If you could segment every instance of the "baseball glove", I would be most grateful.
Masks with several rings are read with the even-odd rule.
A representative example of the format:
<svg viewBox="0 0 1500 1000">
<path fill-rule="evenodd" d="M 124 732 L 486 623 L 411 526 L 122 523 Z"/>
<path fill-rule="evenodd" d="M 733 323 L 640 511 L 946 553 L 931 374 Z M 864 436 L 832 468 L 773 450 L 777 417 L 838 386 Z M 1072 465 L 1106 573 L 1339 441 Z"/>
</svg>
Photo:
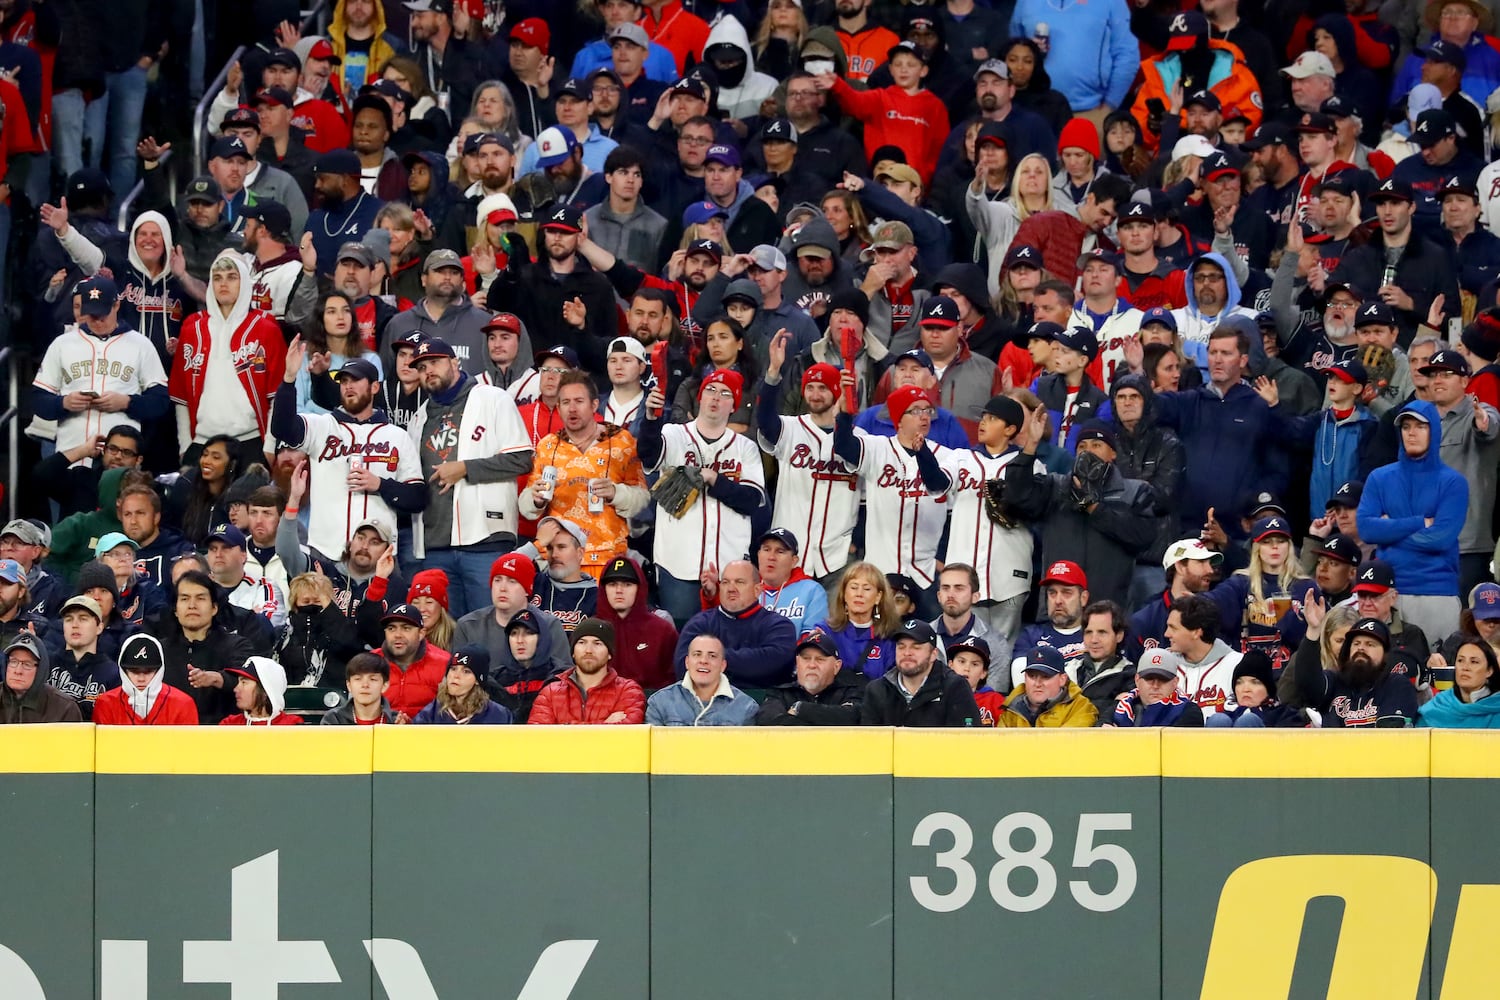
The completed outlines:
<svg viewBox="0 0 1500 1000">
<path fill-rule="evenodd" d="M 1005 486 L 1003 477 L 985 481 L 982 491 L 982 502 L 985 513 L 994 524 L 1007 529 L 1019 527 L 1020 523 L 1015 513 L 1005 501 Z"/>
<path fill-rule="evenodd" d="M 653 498 L 661 508 L 675 518 L 682 518 L 698 499 L 704 490 L 702 474 L 696 467 L 683 467 L 674 469 L 662 476 L 651 490 Z"/>
<path fill-rule="evenodd" d="M 1076 455 L 1072 477 L 1074 482 L 1073 497 L 1079 509 L 1084 510 L 1100 502 L 1110 468 L 1109 464 L 1090 452 L 1081 451 Z"/>
<path fill-rule="evenodd" d="M 1392 352 L 1379 344 L 1368 344 L 1359 350 L 1357 357 L 1365 369 L 1370 381 L 1370 385 L 1381 391 L 1391 384 L 1396 368 L 1396 361 Z"/>
</svg>

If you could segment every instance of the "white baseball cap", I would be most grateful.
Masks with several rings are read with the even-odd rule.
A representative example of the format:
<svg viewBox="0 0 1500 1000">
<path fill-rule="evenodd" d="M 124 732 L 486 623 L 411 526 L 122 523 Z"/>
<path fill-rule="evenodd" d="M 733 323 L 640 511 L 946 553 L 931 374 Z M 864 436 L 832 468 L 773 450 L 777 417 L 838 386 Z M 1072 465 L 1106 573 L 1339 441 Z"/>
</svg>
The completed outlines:
<svg viewBox="0 0 1500 1000">
<path fill-rule="evenodd" d="M 645 348 L 637 338 L 623 336 L 612 339 L 609 344 L 607 354 L 626 353 L 643 362 L 647 360 Z"/>
<path fill-rule="evenodd" d="M 1321 52 L 1313 51 L 1306 51 L 1301 54 L 1291 65 L 1282 69 L 1281 74 L 1294 79 L 1302 79 L 1316 75 L 1321 75 L 1333 77 L 1337 75 L 1330 59 Z"/>
<path fill-rule="evenodd" d="M 1181 560 L 1188 559 L 1208 560 L 1216 565 L 1223 561 L 1223 554 L 1205 547 L 1198 538 L 1186 538 L 1178 541 L 1169 546 L 1163 556 L 1162 565 L 1164 569 L 1170 568 Z"/>
<path fill-rule="evenodd" d="M 1181 137 L 1172 148 L 1171 160 L 1175 161 L 1189 155 L 1198 156 L 1205 159 L 1214 155 L 1217 151 L 1211 142 L 1203 136 L 1194 134 Z"/>
</svg>

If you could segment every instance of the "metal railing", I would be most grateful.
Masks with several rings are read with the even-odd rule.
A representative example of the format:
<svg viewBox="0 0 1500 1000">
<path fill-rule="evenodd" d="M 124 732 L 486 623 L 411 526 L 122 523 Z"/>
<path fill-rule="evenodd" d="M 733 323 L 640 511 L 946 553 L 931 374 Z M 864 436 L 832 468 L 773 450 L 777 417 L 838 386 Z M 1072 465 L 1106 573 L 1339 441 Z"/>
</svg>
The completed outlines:
<svg viewBox="0 0 1500 1000">
<path fill-rule="evenodd" d="M 12 347 L 0 348 L 0 362 L 7 370 L 6 378 L 8 407 L 0 416 L 0 427 L 5 428 L 8 443 L 5 500 L 8 510 L 6 521 L 14 520 L 17 509 L 16 492 L 19 480 L 20 415 L 18 374 Z"/>
<path fill-rule="evenodd" d="M 138 197 L 143 193 L 146 180 L 143 169 L 143 175 L 121 202 L 117 219 L 117 225 L 120 231 L 128 233 L 130 220 L 130 209 Z M 164 169 L 171 159 L 173 151 L 169 149 L 163 153 L 154 169 Z M 169 184 L 169 193 L 175 195 L 175 187 Z"/>
<path fill-rule="evenodd" d="M 193 151 L 192 162 L 193 176 L 201 175 L 204 171 L 204 156 L 206 149 L 207 119 L 213 101 L 222 90 L 232 66 L 238 62 L 248 48 L 242 45 L 235 49 L 229 60 L 206 89 L 194 112 L 193 125 Z"/>
</svg>

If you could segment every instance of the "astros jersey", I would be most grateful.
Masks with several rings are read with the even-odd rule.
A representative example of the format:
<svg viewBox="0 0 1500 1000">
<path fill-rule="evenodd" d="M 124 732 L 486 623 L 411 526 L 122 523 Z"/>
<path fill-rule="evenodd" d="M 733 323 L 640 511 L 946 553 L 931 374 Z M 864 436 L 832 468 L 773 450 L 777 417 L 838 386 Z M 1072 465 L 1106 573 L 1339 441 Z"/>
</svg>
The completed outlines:
<svg viewBox="0 0 1500 1000">
<path fill-rule="evenodd" d="M 983 510 L 983 489 L 986 481 L 1003 478 L 1005 467 L 1022 453 L 1014 448 L 996 458 L 979 451 L 945 450 L 943 467 L 954 480 L 949 495 L 952 506 L 952 523 L 944 563 L 965 563 L 974 567 L 981 583 L 974 599 L 1002 601 L 1027 592 L 1030 587 L 1034 538 L 1026 526 L 1005 528 L 993 522 Z M 1035 473 L 1045 472 L 1044 466 L 1033 459 Z"/>
<path fill-rule="evenodd" d="M 63 397 L 73 392 L 107 393 L 114 392 L 135 396 L 154 386 L 166 384 L 166 375 L 155 349 L 147 338 L 134 331 L 124 331 L 102 339 L 71 326 L 49 344 L 33 384 L 37 387 Z M 138 422 L 126 416 L 124 411 L 112 413 L 89 409 L 80 413 L 70 413 L 58 423 L 56 446 L 58 451 L 65 451 L 92 440 L 121 423 L 139 428 Z"/>
<path fill-rule="evenodd" d="M 922 588 L 932 585 L 936 571 L 936 552 L 947 516 L 946 495 L 932 496 L 922 483 L 916 460 L 894 437 L 867 436 L 862 439 L 863 447 L 859 474 L 865 486 L 867 510 L 866 559 L 885 572 L 909 576 Z M 949 450 L 928 441 L 926 445 L 943 462 Z"/>
<path fill-rule="evenodd" d="M 833 432 L 820 429 L 807 414 L 799 417 L 780 417 L 781 434 L 774 448 L 762 437 L 759 445 L 777 459 L 780 468 L 772 526 L 789 530 L 801 542 L 801 566 L 805 573 L 818 578 L 842 569 L 848 560 L 851 536 L 858 513 L 860 496 L 857 471 L 848 466 L 833 450 Z"/>
<path fill-rule="evenodd" d="M 657 507 L 655 547 L 657 565 L 677 579 L 695 582 L 709 562 L 721 570 L 727 563 L 746 557 L 751 543 L 751 519 L 704 493 L 680 519 Z M 764 475 L 760 450 L 749 438 L 729 429 L 712 443 L 704 438 L 695 424 L 668 424 L 662 430 L 664 447 L 661 460 L 648 471 L 664 471 L 681 466 L 715 470 L 718 475 L 758 488 L 764 497 Z"/>
<path fill-rule="evenodd" d="M 342 422 L 328 414 L 301 414 L 306 429 L 299 449 L 310 456 L 309 493 L 311 504 L 308 543 L 318 553 L 337 560 L 357 524 L 368 518 L 376 518 L 395 531 L 398 515 L 378 493 L 350 492 L 347 480 L 352 458 L 361 457 L 374 475 L 403 482 L 422 482 L 420 461 L 415 444 L 406 430 L 389 423 L 358 424 Z"/>
</svg>

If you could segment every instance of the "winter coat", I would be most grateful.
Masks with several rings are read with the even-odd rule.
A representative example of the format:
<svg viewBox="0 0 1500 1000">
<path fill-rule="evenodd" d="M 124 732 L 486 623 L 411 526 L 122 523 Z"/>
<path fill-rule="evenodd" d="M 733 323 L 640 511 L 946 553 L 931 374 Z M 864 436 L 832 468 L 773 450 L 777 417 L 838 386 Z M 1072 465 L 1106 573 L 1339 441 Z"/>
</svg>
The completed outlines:
<svg viewBox="0 0 1500 1000">
<path fill-rule="evenodd" d="M 283 665 L 292 684 L 336 688 L 344 683 L 343 666 L 352 656 L 363 651 L 364 645 L 357 639 L 354 620 L 343 614 L 338 605 L 331 602 L 325 609 L 315 605 L 290 609 L 279 636 L 277 658 Z"/>
<path fill-rule="evenodd" d="M 484 705 L 475 715 L 463 720 L 456 719 L 434 699 L 411 719 L 413 724 L 424 725 L 428 724 L 451 725 L 512 725 L 515 720 L 510 710 L 494 701 L 486 701 Z"/>
<path fill-rule="evenodd" d="M 390 673 L 390 685 L 385 695 L 393 710 L 414 718 L 435 699 L 451 660 L 451 654 L 422 639 L 412 664 L 403 667 L 394 661 L 382 646 L 377 652 L 386 660 Z M 455 647 L 459 641 L 455 635 Z"/>
<path fill-rule="evenodd" d="M 816 695 L 812 695 L 796 682 L 778 686 L 768 691 L 756 718 L 757 725 L 817 725 L 850 726 L 859 724 L 861 704 L 871 681 L 862 673 L 847 668 L 838 671 L 830 685 Z M 801 703 L 796 715 L 788 714 L 791 706 Z"/>
<path fill-rule="evenodd" d="M 758 707 L 754 699 L 730 684 L 727 677 L 721 676 L 719 687 L 707 705 L 699 700 L 688 679 L 657 691 L 648 700 L 646 708 L 646 723 L 655 726 L 744 726 L 753 724 Z"/>
<path fill-rule="evenodd" d="M 1440 457 L 1443 429 L 1435 405 L 1419 399 L 1404 406 L 1400 413 L 1415 412 L 1425 416 L 1431 428 L 1430 448 L 1421 458 L 1413 459 L 1399 446 L 1397 461 L 1373 471 L 1367 479 L 1356 516 L 1360 540 L 1377 545 L 1377 555 L 1391 564 L 1402 594 L 1418 596 L 1453 596 L 1459 593 L 1459 539 L 1468 514 L 1470 486 L 1461 474 L 1445 465 Z M 1429 526 L 1423 522 L 1430 517 L 1434 523 Z"/>
<path fill-rule="evenodd" d="M 686 622 L 679 636 L 674 655 L 674 670 L 679 679 L 685 675 L 687 651 L 693 639 L 701 635 L 717 636 L 725 646 L 725 677 L 747 687 L 767 687 L 787 681 L 792 674 L 798 630 L 789 619 L 756 604 L 738 613 L 731 613 L 721 606 L 700 612 Z"/>
<path fill-rule="evenodd" d="M 1049 473 L 1034 475 L 1029 462 L 1012 462 L 1006 469 L 1006 499 L 1026 522 L 1042 524 L 1042 564 L 1068 559 L 1082 567 L 1088 577 L 1091 600 L 1111 599 L 1124 604 L 1127 599 L 1136 558 L 1156 541 L 1158 528 L 1156 501 L 1151 486 L 1141 481 L 1125 479 L 1117 465 L 1111 466 L 1097 506 L 1092 513 L 1079 509 L 1073 498 L 1072 476 Z"/>
<path fill-rule="evenodd" d="M 608 342 L 620 331 L 614 292 L 607 279 L 580 259 L 573 273 L 556 274 L 545 259 L 533 263 L 513 253 L 506 268 L 499 273 L 487 292 L 487 306 L 490 311 L 512 311 L 524 322 L 535 343 L 547 345 L 561 344 L 576 350 L 583 370 L 595 373 L 604 372 Z M 581 331 L 562 321 L 562 303 L 581 298 L 587 310 L 585 329 Z M 478 342 L 482 348 L 485 340 L 481 332 Z"/>
<path fill-rule="evenodd" d="M 1074 214 L 1063 210 L 1055 209 L 1032 214 L 1020 224 L 1011 245 L 1033 245 L 1041 252 L 1043 268 L 1057 278 L 1071 285 L 1075 283 L 1079 275 L 1078 259 L 1086 251 L 1096 246 L 1113 251 L 1115 245 L 1105 236 L 1095 233 Z"/>
<path fill-rule="evenodd" d="M 1462 699 L 1456 688 L 1443 691 L 1418 709 L 1416 725 L 1421 728 L 1474 729 L 1500 729 L 1500 698 L 1487 696 L 1476 702 L 1467 702 Z"/>
<path fill-rule="evenodd" d="M 1203 727 L 1203 714 L 1198 705 L 1175 691 L 1170 697 L 1149 706 L 1141 707 L 1139 694 L 1131 690 L 1118 699 L 1108 720 L 1110 725 L 1121 728 L 1173 727 Z"/>
<path fill-rule="evenodd" d="M 1115 414 L 1111 414 L 1111 423 L 1115 429 L 1117 459 L 1116 465 L 1127 480 L 1138 480 L 1150 486 L 1154 497 L 1157 524 L 1155 542 L 1136 558 L 1140 565 L 1159 566 L 1167 547 L 1179 537 L 1177 511 L 1184 470 L 1184 453 L 1182 445 L 1173 431 L 1159 424 L 1157 420 L 1155 394 L 1146 378 L 1136 374 L 1126 374 L 1117 379 L 1111 389 L 1111 402 L 1120 388 L 1132 388 L 1141 394 L 1144 402 L 1143 413 L 1134 430 L 1127 430 Z"/>
<path fill-rule="evenodd" d="M 979 728 L 982 724 L 979 709 L 969 682 L 941 663 L 933 663 L 925 680 L 909 701 L 898 687 L 901 683 L 901 674 L 894 667 L 868 684 L 860 712 L 860 725 L 938 728 Z"/>
<path fill-rule="evenodd" d="M 542 627 L 537 648 L 530 661 L 518 661 L 513 654 L 503 628 L 496 620 L 494 607 L 484 607 L 471 612 L 459 620 L 455 629 L 453 644 L 455 649 L 468 645 L 480 645 L 488 651 L 491 663 L 490 688 L 498 693 L 497 700 L 510 709 L 518 723 L 525 723 L 537 694 L 562 671 L 572 666 L 570 645 L 561 624 L 549 612 L 531 609 Z"/>
<path fill-rule="evenodd" d="M 1309 484 L 1309 499 L 1310 519 L 1324 516 L 1326 501 L 1342 483 L 1364 478 L 1371 463 L 1368 458 L 1378 425 L 1377 418 L 1364 406 L 1356 401 L 1351 415 L 1341 420 L 1336 418 L 1331 408 L 1326 408 L 1315 414 L 1290 421 L 1288 439 L 1312 448 L 1312 469 Z"/>
<path fill-rule="evenodd" d="M 1212 56 L 1207 78 L 1198 89 L 1205 89 L 1217 97 L 1223 108 L 1238 107 L 1248 118 L 1250 131 L 1260 124 L 1263 105 L 1259 84 L 1237 45 L 1220 39 L 1210 39 L 1208 43 Z M 1140 64 L 1143 80 L 1131 109 L 1133 116 L 1142 129 L 1149 149 L 1154 150 L 1160 140 L 1160 133 L 1150 131 L 1148 101 L 1155 99 L 1167 104 L 1172 89 L 1181 84 L 1183 73 L 1182 58 L 1177 52 L 1168 52 Z M 1187 114 L 1183 112 L 1182 123 L 1185 128 Z"/>
<path fill-rule="evenodd" d="M 1097 726 L 1099 715 L 1094 703 L 1084 696 L 1078 685 L 1070 680 L 1066 690 L 1056 699 L 1043 706 L 1040 711 L 1033 709 L 1027 698 L 1024 684 L 1018 685 L 1006 699 L 1005 709 L 998 722 L 999 728 L 1085 728 Z"/>
<path fill-rule="evenodd" d="M 377 2 L 373 7 L 374 12 L 370 27 L 374 33 L 365 56 L 365 76 L 356 86 L 377 80 L 380 68 L 393 56 L 397 54 L 392 37 L 387 34 L 387 23 L 383 4 Z M 337 57 L 335 73 L 342 74 L 342 63 L 347 57 L 347 35 L 346 2 L 337 2 L 325 36 Z M 340 77 L 348 83 L 347 77 Z"/>
<path fill-rule="evenodd" d="M 1096 665 L 1085 655 L 1077 661 L 1074 676 L 1084 697 L 1095 705 L 1100 719 L 1108 718 L 1120 697 L 1130 691 L 1134 691 L 1136 666 L 1128 657 L 1117 653 L 1111 661 Z"/>
<path fill-rule="evenodd" d="M 557 725 L 604 724 L 615 712 L 622 712 L 626 717 L 617 724 L 634 725 L 645 722 L 646 699 L 641 684 L 620 676 L 613 667 L 606 668 L 604 679 L 587 691 L 576 681 L 577 667 L 565 671 L 540 691 L 531 709 L 527 724 Z"/>
<path fill-rule="evenodd" d="M 1053 439 L 1064 425 L 1064 418 L 1070 395 L 1074 407 L 1068 415 L 1068 433 L 1060 443 L 1070 454 L 1075 452 L 1078 431 L 1082 424 L 1094 418 L 1102 417 L 1106 411 L 1108 399 L 1105 392 L 1096 384 L 1085 377 L 1076 394 L 1070 393 L 1064 376 L 1054 373 L 1045 373 L 1037 379 L 1034 390 L 1039 399 L 1049 412 Z"/>
<path fill-rule="evenodd" d="M 225 677 L 222 688 L 207 687 L 195 688 L 188 683 L 188 666 L 202 670 L 222 672 L 229 668 L 239 668 L 252 653 L 251 644 L 244 638 L 226 630 L 216 622 L 202 640 L 189 640 L 174 620 L 159 631 L 151 631 L 160 638 L 165 664 L 163 682 L 190 696 L 195 704 L 200 725 L 216 725 L 228 714 L 235 711 L 233 693 L 234 681 L 232 675 Z"/>
<path fill-rule="evenodd" d="M 1425 320 L 1434 297 L 1441 292 L 1447 302 L 1459 301 L 1457 276 L 1444 249 L 1414 233 L 1401 253 L 1395 268 L 1394 284 L 1406 291 L 1414 301 L 1411 310 L 1394 308 L 1399 330 L 1399 343 L 1407 346 L 1416 334 L 1418 325 Z M 1335 283 L 1347 283 L 1362 289 L 1378 289 L 1385 283 L 1382 279 L 1386 266 L 1384 237 L 1378 232 L 1369 241 L 1346 252 L 1329 280 Z M 1500 53 L 1492 53 L 1499 61 Z"/>
</svg>

